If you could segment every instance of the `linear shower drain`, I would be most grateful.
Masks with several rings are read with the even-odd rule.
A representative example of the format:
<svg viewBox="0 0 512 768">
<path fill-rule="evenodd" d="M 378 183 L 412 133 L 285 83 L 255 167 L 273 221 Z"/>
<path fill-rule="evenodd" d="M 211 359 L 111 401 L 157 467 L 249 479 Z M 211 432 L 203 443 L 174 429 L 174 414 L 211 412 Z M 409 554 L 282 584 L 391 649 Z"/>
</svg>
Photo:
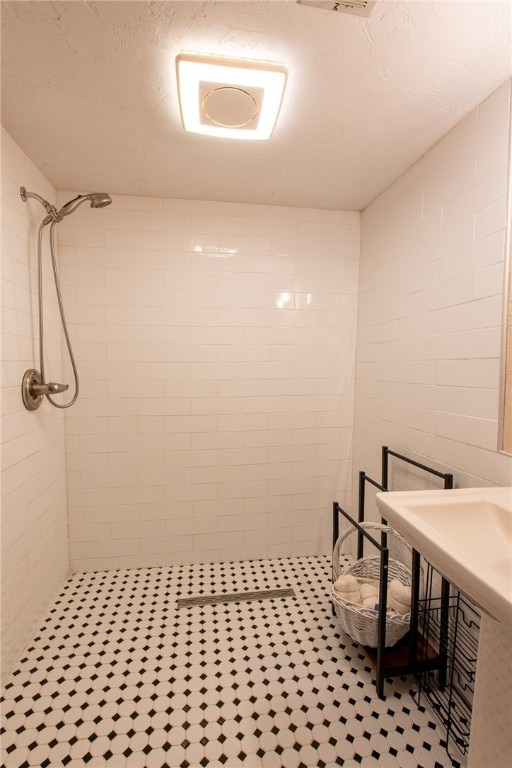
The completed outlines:
<svg viewBox="0 0 512 768">
<path fill-rule="evenodd" d="M 218 594 L 185 598 L 181 598 L 177 600 L 177 608 L 219 604 L 231 602 L 262 600 L 277 598 L 295 597 L 295 591 L 291 588 L 283 588 L 281 589 L 273 589 L 249 592 L 250 591 L 226 594 Z"/>
</svg>

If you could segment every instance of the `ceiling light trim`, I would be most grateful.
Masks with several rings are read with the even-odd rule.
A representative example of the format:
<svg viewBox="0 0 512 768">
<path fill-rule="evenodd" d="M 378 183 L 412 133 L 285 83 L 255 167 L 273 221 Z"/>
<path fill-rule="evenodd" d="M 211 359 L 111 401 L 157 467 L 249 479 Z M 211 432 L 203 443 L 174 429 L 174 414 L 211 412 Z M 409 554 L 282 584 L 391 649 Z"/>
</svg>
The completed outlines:
<svg viewBox="0 0 512 768">
<path fill-rule="evenodd" d="M 272 62 L 226 58 L 187 53 L 181 53 L 176 58 L 176 69 L 181 119 L 186 131 L 214 136 L 250 140 L 267 140 L 272 135 L 282 103 L 287 77 L 287 71 L 282 64 Z M 219 125 L 204 119 L 204 113 L 201 107 L 201 83 L 214 83 L 219 87 L 225 86 L 242 91 L 254 98 L 258 107 L 256 120 L 252 120 L 242 127 Z"/>
</svg>

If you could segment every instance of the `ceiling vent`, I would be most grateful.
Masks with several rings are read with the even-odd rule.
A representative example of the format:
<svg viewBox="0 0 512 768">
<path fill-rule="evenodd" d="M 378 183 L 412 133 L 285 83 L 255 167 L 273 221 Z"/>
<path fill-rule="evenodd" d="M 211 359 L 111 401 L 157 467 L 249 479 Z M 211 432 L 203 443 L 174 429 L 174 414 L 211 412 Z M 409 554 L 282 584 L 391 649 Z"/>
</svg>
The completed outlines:
<svg viewBox="0 0 512 768">
<path fill-rule="evenodd" d="M 227 138 L 264 140 L 270 138 L 279 112 L 287 77 L 287 70 L 280 64 L 263 61 L 242 60 L 181 52 L 176 58 L 179 98 L 182 121 L 186 131 Z"/>
<path fill-rule="evenodd" d="M 351 2 L 345 1 L 335 2 L 327 0 L 296 0 L 299 4 L 311 6 L 317 8 L 365 17 L 369 17 L 377 0 L 352 0 Z"/>
</svg>

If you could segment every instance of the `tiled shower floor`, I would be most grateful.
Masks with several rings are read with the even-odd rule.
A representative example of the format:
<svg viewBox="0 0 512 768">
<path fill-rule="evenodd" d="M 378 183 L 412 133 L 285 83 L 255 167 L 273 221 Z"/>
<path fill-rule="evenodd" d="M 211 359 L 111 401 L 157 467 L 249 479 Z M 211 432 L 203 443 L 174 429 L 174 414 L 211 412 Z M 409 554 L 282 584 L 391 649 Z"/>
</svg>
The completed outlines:
<svg viewBox="0 0 512 768">
<path fill-rule="evenodd" d="M 416 704 L 410 694 L 410 680 L 386 683 L 386 701 L 377 698 L 371 671 L 362 652 L 339 630 L 329 604 L 330 559 L 324 556 L 113 571 L 75 575 L 69 579 L 22 660 L 7 682 L 3 697 L 2 749 L 5 768 L 36 767 L 179 768 L 219 767 L 318 768 L 349 766 L 393 768 L 439 768 L 452 765 L 444 747 L 444 732 L 431 713 Z M 177 597 L 260 590 L 293 587 L 297 596 L 177 608 Z"/>
</svg>

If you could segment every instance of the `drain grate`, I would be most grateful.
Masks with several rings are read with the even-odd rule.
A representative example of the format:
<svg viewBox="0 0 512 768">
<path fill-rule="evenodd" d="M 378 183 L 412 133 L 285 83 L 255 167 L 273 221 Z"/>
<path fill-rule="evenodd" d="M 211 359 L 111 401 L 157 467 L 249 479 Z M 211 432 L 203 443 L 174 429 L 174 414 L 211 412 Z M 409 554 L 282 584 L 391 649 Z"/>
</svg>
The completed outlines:
<svg viewBox="0 0 512 768">
<path fill-rule="evenodd" d="M 290 597 L 295 597 L 295 591 L 291 588 L 283 588 L 281 589 L 273 589 L 248 592 L 250 591 L 227 594 L 218 594 L 185 598 L 181 598 L 177 600 L 177 607 L 179 608 L 235 602 L 261 600 Z"/>
</svg>

